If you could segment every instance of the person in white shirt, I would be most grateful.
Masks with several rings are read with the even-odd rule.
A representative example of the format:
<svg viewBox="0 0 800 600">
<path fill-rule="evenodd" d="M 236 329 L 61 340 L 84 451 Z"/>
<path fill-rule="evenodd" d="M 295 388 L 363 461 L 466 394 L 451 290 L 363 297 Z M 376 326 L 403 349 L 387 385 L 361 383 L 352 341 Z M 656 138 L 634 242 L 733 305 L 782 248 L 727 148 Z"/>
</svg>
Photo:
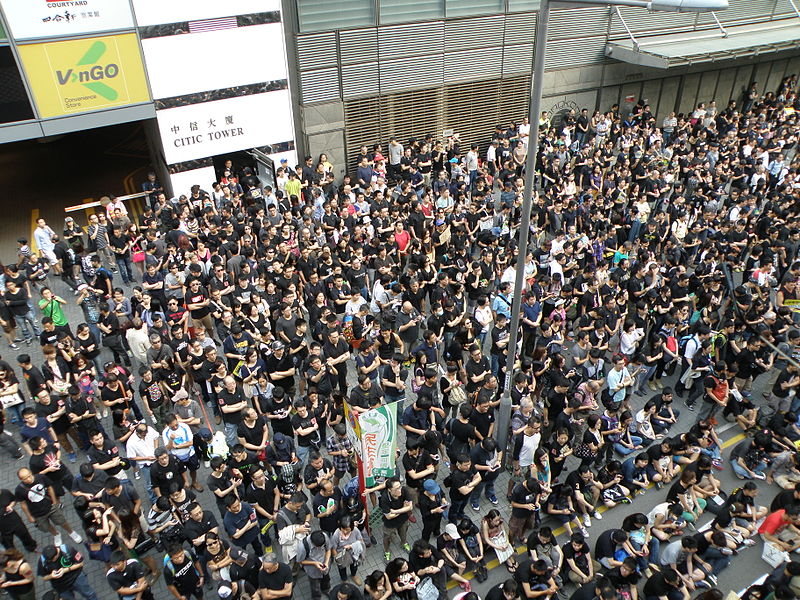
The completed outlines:
<svg viewBox="0 0 800 600">
<path fill-rule="evenodd" d="M 523 117 L 523 123 L 519 124 L 517 133 L 519 138 L 523 143 L 524 147 L 527 149 L 529 141 L 530 133 L 530 125 L 528 117 Z"/>
<path fill-rule="evenodd" d="M 52 266 L 59 262 L 54 253 L 55 243 L 51 240 L 55 233 L 46 223 L 45 219 L 39 218 L 37 221 L 37 227 L 34 231 L 34 239 L 38 247 L 40 254 L 46 258 Z"/>
<path fill-rule="evenodd" d="M 151 347 L 147 325 L 138 317 L 134 317 L 131 321 L 131 327 L 126 331 L 125 335 L 134 358 L 142 364 L 147 365 L 147 352 Z"/>
<path fill-rule="evenodd" d="M 351 292 L 351 297 L 345 305 L 345 315 L 352 316 L 357 315 L 362 305 L 367 304 L 366 300 L 362 296 L 360 290 L 354 289 Z"/>
<path fill-rule="evenodd" d="M 178 421 L 177 416 L 173 413 L 168 413 L 165 418 L 167 425 L 162 433 L 162 438 L 166 449 L 176 458 L 184 464 L 190 473 L 192 483 L 192 487 L 198 491 L 203 491 L 203 487 L 197 482 L 197 471 L 199 467 L 199 461 L 194 448 L 194 435 L 189 425 Z"/>
<path fill-rule="evenodd" d="M 145 486 L 151 501 L 155 502 L 156 496 L 152 489 L 150 474 L 150 466 L 155 460 L 154 450 L 158 447 L 160 437 L 157 431 L 145 423 L 141 422 L 137 424 L 134 432 L 128 439 L 126 443 L 126 453 L 128 460 L 132 462 L 134 467 L 134 475 L 136 479 L 140 479 L 140 473 L 144 475 Z"/>
</svg>

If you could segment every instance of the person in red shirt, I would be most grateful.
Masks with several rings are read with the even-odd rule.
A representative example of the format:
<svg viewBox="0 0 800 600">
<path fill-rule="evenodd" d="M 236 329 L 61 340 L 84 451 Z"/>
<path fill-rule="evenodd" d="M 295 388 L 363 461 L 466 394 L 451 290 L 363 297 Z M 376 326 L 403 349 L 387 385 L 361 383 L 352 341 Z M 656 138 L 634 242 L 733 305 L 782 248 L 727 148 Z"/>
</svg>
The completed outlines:
<svg viewBox="0 0 800 600">
<path fill-rule="evenodd" d="M 794 506 L 788 508 L 775 511 L 769 514 L 765 519 L 758 531 L 764 541 L 772 543 L 784 551 L 791 552 L 800 548 L 800 530 L 797 525 L 800 525 L 800 507 Z"/>
<path fill-rule="evenodd" d="M 404 227 L 402 223 L 398 222 L 395 225 L 394 239 L 400 255 L 405 255 L 408 246 L 411 239 L 411 235 Z"/>
</svg>

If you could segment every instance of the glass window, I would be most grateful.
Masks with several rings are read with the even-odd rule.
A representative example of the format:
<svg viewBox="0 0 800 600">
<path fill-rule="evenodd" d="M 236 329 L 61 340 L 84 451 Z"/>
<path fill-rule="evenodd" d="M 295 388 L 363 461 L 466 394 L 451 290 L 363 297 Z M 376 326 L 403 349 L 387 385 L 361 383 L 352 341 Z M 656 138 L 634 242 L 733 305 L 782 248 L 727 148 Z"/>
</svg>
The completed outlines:
<svg viewBox="0 0 800 600">
<path fill-rule="evenodd" d="M 504 13 L 504 0 L 446 0 L 446 15 L 448 18 L 455 17 L 462 17 L 489 14 Z"/>
<path fill-rule="evenodd" d="M 33 118 L 33 111 L 24 87 L 19 70 L 9 47 L 0 47 L 0 88 L 4 91 L 0 96 L 0 122 L 7 123 L 31 119 Z"/>
<path fill-rule="evenodd" d="M 540 9 L 540 0 L 508 0 L 509 4 L 509 12 L 531 11 Z"/>
<path fill-rule="evenodd" d="M 2 22 L 0 22 L 0 40 L 4 40 L 7 39 L 7 35 L 4 26 Z"/>
<path fill-rule="evenodd" d="M 426 20 L 435 19 L 444 17 L 444 6 L 445 0 L 391 0 L 393 1 L 382 0 L 380 4 L 380 24 L 399 23 Z"/>
<path fill-rule="evenodd" d="M 298 0 L 298 11 L 300 30 L 304 32 L 315 31 L 331 30 L 375 25 L 375 0 Z"/>
</svg>

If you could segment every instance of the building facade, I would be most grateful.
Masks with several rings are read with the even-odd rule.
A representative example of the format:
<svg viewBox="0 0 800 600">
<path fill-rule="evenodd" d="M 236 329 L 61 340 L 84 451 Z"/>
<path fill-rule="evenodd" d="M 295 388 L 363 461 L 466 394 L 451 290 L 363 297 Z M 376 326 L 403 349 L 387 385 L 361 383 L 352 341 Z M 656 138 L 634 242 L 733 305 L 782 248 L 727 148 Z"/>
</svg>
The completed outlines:
<svg viewBox="0 0 800 600">
<path fill-rule="evenodd" d="M 485 143 L 496 124 L 517 121 L 527 114 L 538 0 L 149 0 L 0 0 L 0 69 L 4 83 L 0 97 L 0 143 L 49 136 L 130 121 L 143 121 L 154 165 L 176 194 L 196 183 L 206 186 L 218 176 L 221 157 L 252 148 L 270 167 L 282 157 L 295 165 L 299 155 L 327 153 L 342 175 L 362 145 L 431 134 L 438 137 L 451 130 L 460 134 L 462 143 Z M 659 120 L 671 111 L 688 112 L 699 102 L 714 100 L 721 106 L 755 80 L 760 90 L 775 90 L 782 77 L 800 71 L 800 14 L 791 0 L 730 0 L 730 9 L 719 14 L 651 13 L 642 9 L 553 5 L 548 46 L 543 108 L 555 114 L 572 108 L 605 109 L 618 102 L 624 112 L 640 99 L 648 101 Z"/>
<path fill-rule="evenodd" d="M 361 144 L 386 143 L 390 135 L 402 140 L 430 133 L 439 138 L 447 129 L 460 133 L 462 142 L 486 144 L 495 124 L 516 121 L 527 115 L 538 0 L 293 0 L 286 5 L 287 22 L 296 28 L 290 52 L 290 70 L 299 72 L 296 88 L 302 145 L 311 155 L 327 151 L 335 165 L 350 166 Z M 759 90 L 775 90 L 782 76 L 800 72 L 800 16 L 789 0 L 730 0 L 730 8 L 718 15 L 658 13 L 636 8 L 572 7 L 566 4 L 552 4 L 542 108 L 556 114 L 570 108 L 606 109 L 619 102 L 623 113 L 641 98 L 648 101 L 659 121 L 671 111 L 690 112 L 697 102 L 715 100 L 719 105 L 739 96 L 750 81 L 758 82 Z"/>
<path fill-rule="evenodd" d="M 6 85 L 0 99 L 0 142 L 44 137 L 132 121 L 143 121 L 151 158 L 163 181 L 176 193 L 185 193 L 194 182 L 206 188 L 220 176 L 219 161 L 231 153 L 255 149 L 269 166 L 283 158 L 295 162 L 295 128 L 284 41 L 284 29 L 280 0 L 169 0 L 1 0 L 0 5 L 0 62 Z"/>
</svg>

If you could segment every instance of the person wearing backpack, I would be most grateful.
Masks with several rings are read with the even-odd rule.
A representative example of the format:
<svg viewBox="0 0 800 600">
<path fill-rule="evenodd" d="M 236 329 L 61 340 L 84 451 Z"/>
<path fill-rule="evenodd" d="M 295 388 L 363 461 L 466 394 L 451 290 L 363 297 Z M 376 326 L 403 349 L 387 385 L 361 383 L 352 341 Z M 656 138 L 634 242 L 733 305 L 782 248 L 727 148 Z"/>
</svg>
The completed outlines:
<svg viewBox="0 0 800 600">
<path fill-rule="evenodd" d="M 704 379 L 703 386 L 704 391 L 702 405 L 698 413 L 696 422 L 704 421 L 713 417 L 719 409 L 727 406 L 731 390 L 729 382 L 733 378 L 733 374 L 728 371 L 726 363 L 719 361 L 713 367 Z"/>
<path fill-rule="evenodd" d="M 702 326 L 697 329 L 695 334 L 681 337 L 678 341 L 678 353 L 681 358 L 681 368 L 678 379 L 675 385 L 675 392 L 679 397 L 683 398 L 686 388 L 682 381 L 683 377 L 687 370 L 693 366 L 695 354 L 697 354 L 703 342 L 709 339 L 711 335 L 711 330 L 706 326 Z"/>
<path fill-rule="evenodd" d="M 202 567 L 195 554 L 192 550 L 185 550 L 181 545 L 176 545 L 169 548 L 163 559 L 164 580 L 168 590 L 175 596 L 176 600 L 189 600 L 192 596 L 198 600 L 203 600 L 203 588 L 204 580 Z"/>
</svg>

